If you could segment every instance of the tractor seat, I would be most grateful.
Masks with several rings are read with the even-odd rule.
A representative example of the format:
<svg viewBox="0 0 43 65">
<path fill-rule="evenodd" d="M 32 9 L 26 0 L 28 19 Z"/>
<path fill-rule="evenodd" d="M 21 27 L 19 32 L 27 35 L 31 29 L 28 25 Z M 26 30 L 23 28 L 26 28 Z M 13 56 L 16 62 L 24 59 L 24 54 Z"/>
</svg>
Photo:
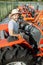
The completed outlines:
<svg viewBox="0 0 43 65">
<path fill-rule="evenodd" d="M 4 39 L 8 37 L 9 35 L 5 30 L 1 30 L 3 31 L 0 31 L 0 39 Z"/>
</svg>

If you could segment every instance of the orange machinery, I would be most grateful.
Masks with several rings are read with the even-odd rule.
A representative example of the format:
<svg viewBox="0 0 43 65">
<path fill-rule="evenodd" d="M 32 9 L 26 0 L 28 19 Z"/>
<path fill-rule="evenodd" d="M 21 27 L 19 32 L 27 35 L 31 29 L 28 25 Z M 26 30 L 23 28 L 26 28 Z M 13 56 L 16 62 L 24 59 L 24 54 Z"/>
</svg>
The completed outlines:
<svg viewBox="0 0 43 65">
<path fill-rule="evenodd" d="M 38 49 L 40 53 L 34 54 L 34 50 L 35 51 L 32 47 L 29 42 L 27 42 L 24 38 L 20 37 L 17 38 L 19 39 L 11 42 L 8 42 L 7 39 L 8 38 L 0 39 L 0 50 L 3 49 L 4 51 L 4 48 L 11 47 L 15 48 L 14 47 L 15 45 L 19 45 L 29 49 L 31 49 L 33 57 L 38 58 L 36 57 L 41 57 L 42 59 L 43 55 L 43 33 L 42 35 L 43 32 L 39 26 L 38 28 L 38 26 L 33 24 L 33 26 L 34 26 L 41 32 L 41 36 L 40 40 L 38 44 L 39 44 Z M 3 30 L 7 32 L 8 32 L 8 24 L 0 24 L 0 31 L 4 31 Z M 2 50 L 2 52 L 3 52 L 3 51 Z M 6 50 L 6 52 L 7 52 L 7 51 Z M 3 60 L 3 57 L 2 58 Z M 26 59 L 26 61 L 27 61 L 27 60 Z"/>
</svg>

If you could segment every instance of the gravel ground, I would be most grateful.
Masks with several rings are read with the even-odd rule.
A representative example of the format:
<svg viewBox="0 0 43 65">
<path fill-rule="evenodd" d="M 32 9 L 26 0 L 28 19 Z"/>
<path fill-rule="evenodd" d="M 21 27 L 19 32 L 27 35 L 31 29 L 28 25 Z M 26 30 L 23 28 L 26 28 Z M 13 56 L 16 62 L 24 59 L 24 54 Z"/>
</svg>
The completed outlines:
<svg viewBox="0 0 43 65">
<path fill-rule="evenodd" d="M 1 21 L 0 24 L 4 23 L 8 23 L 10 19 L 7 17 Z"/>
</svg>

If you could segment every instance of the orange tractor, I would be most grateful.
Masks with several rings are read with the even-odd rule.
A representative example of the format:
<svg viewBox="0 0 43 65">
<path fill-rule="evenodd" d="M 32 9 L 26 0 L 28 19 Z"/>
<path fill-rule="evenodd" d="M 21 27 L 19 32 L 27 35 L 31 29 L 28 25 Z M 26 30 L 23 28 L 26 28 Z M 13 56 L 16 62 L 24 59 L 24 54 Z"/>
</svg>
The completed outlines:
<svg viewBox="0 0 43 65">
<path fill-rule="evenodd" d="M 33 22 L 34 22 L 34 21 L 37 17 L 40 12 L 40 11 L 36 9 L 36 11 L 32 5 L 27 5 L 29 6 L 21 5 L 23 6 L 19 6 L 18 8 L 21 14 L 21 18 L 22 17 L 24 21 Z"/>
<path fill-rule="evenodd" d="M 8 29 L 8 24 L 0 24 L 0 65 L 17 65 L 16 63 L 17 61 L 18 65 L 37 65 L 38 64 L 39 65 L 43 65 L 43 60 L 42 62 L 43 58 L 43 36 L 39 27 L 34 25 L 34 24 L 27 23 L 25 22 L 26 23 L 21 23 L 19 29 L 22 35 L 23 32 L 24 34 L 24 36 L 22 37 L 15 37 L 15 40 L 12 40 L 8 41 L 9 34 Z M 26 39 L 26 37 L 27 37 L 27 38 Z"/>
</svg>

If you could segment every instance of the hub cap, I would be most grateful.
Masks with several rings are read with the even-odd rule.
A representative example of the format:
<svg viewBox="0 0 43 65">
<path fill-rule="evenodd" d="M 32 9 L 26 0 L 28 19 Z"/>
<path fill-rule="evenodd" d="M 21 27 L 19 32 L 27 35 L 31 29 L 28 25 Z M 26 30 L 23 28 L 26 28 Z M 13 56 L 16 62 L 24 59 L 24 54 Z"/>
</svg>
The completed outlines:
<svg viewBox="0 0 43 65">
<path fill-rule="evenodd" d="M 6 64 L 7 65 L 27 65 L 25 63 L 21 62 L 13 62 Z"/>
</svg>

